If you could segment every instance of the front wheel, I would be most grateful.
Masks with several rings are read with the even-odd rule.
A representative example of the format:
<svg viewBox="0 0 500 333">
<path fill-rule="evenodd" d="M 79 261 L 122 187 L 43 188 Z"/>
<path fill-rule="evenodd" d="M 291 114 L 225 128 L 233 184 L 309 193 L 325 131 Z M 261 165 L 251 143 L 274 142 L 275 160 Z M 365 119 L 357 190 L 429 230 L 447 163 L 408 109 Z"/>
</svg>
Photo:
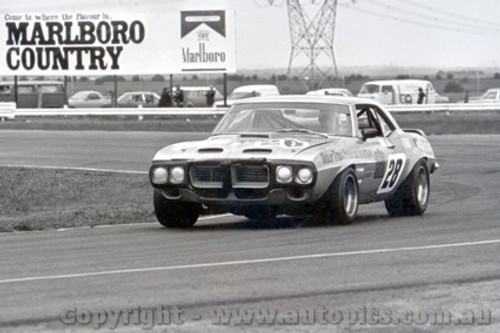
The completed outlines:
<svg viewBox="0 0 500 333">
<path fill-rule="evenodd" d="M 358 198 L 359 196 L 357 179 L 354 170 L 349 168 L 339 174 L 335 180 L 331 185 L 322 200 L 316 212 L 313 216 L 313 222 L 324 224 L 343 224 L 343 225 L 352 223 L 357 213 L 359 203 L 358 202 Z"/>
<path fill-rule="evenodd" d="M 385 205 L 388 212 L 391 216 L 407 216 L 422 215 L 425 211 L 428 205 L 430 193 L 430 187 L 429 172 L 424 161 L 419 161 L 415 166 L 410 174 L 391 197 L 385 201 Z"/>
<path fill-rule="evenodd" d="M 154 193 L 154 207 L 156 216 L 159 223 L 168 228 L 188 228 L 195 224 L 200 214 L 200 205 L 195 203 L 188 203 L 176 202 L 166 199 L 159 191 L 155 190 Z"/>
</svg>

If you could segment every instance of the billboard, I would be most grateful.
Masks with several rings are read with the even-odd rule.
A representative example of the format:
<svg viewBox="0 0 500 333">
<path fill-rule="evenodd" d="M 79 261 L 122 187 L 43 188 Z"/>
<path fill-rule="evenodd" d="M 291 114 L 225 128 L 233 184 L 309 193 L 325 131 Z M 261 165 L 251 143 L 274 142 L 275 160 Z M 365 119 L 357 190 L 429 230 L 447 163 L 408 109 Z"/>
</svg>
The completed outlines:
<svg viewBox="0 0 500 333">
<path fill-rule="evenodd" d="M 97 75 L 162 74 L 167 73 L 176 74 L 189 72 L 224 73 L 236 72 L 234 17 L 234 13 L 224 10 L 181 10 L 174 12 L 107 12 L 82 14 L 78 13 L 38 13 L 0 14 L 0 75 Z"/>
</svg>

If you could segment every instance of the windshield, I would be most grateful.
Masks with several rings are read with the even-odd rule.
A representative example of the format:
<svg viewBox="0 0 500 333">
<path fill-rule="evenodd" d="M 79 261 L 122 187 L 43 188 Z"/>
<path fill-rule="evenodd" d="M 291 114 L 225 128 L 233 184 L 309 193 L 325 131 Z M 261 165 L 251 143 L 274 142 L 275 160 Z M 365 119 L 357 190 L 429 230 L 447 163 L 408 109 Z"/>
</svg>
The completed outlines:
<svg viewBox="0 0 500 333">
<path fill-rule="evenodd" d="M 241 104 L 234 106 L 220 122 L 213 134 L 216 135 L 255 132 L 275 132 L 309 134 L 318 134 L 325 133 L 329 135 L 346 136 L 352 136 L 352 124 L 349 106 L 344 104 L 294 103 L 255 103 Z"/>
<path fill-rule="evenodd" d="M 379 89 L 379 85 L 373 84 L 366 84 L 361 87 L 360 94 L 369 94 L 378 93 Z"/>
</svg>

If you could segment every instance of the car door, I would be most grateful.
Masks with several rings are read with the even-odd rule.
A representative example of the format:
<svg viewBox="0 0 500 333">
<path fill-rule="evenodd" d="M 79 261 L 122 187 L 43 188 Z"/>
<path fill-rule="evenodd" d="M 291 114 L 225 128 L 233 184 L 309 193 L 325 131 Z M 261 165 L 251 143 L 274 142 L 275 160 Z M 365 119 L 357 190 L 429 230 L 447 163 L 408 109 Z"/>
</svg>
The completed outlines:
<svg viewBox="0 0 500 333">
<path fill-rule="evenodd" d="M 367 156 L 370 156 L 370 162 L 363 166 L 364 170 L 362 178 L 359 187 L 362 201 L 369 201 L 374 200 L 377 196 L 390 193 L 394 190 L 399 179 L 399 175 L 405 162 L 404 155 L 397 152 L 396 146 L 390 137 L 391 129 L 391 125 L 378 114 L 377 107 L 372 105 L 363 105 L 357 112 L 357 116 L 359 131 L 363 137 L 362 142 L 362 149 L 368 152 Z"/>
</svg>

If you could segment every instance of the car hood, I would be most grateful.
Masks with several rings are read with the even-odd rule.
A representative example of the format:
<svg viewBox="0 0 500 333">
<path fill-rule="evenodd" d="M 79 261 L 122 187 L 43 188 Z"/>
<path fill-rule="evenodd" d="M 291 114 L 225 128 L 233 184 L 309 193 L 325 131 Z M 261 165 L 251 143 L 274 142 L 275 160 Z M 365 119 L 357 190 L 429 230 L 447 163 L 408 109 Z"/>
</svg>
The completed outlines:
<svg viewBox="0 0 500 333">
<path fill-rule="evenodd" d="M 171 145 L 164 148 L 157 152 L 152 161 L 161 161 L 202 159 L 249 159 L 253 158 L 280 159 L 299 159 L 306 158 L 302 156 L 314 151 L 326 144 L 334 144 L 343 145 L 343 141 L 349 138 L 333 137 L 325 138 L 313 135 L 309 136 L 294 136 L 276 135 L 276 136 L 241 134 L 240 135 L 222 136 L 211 137 L 206 140 L 185 142 Z"/>
</svg>

